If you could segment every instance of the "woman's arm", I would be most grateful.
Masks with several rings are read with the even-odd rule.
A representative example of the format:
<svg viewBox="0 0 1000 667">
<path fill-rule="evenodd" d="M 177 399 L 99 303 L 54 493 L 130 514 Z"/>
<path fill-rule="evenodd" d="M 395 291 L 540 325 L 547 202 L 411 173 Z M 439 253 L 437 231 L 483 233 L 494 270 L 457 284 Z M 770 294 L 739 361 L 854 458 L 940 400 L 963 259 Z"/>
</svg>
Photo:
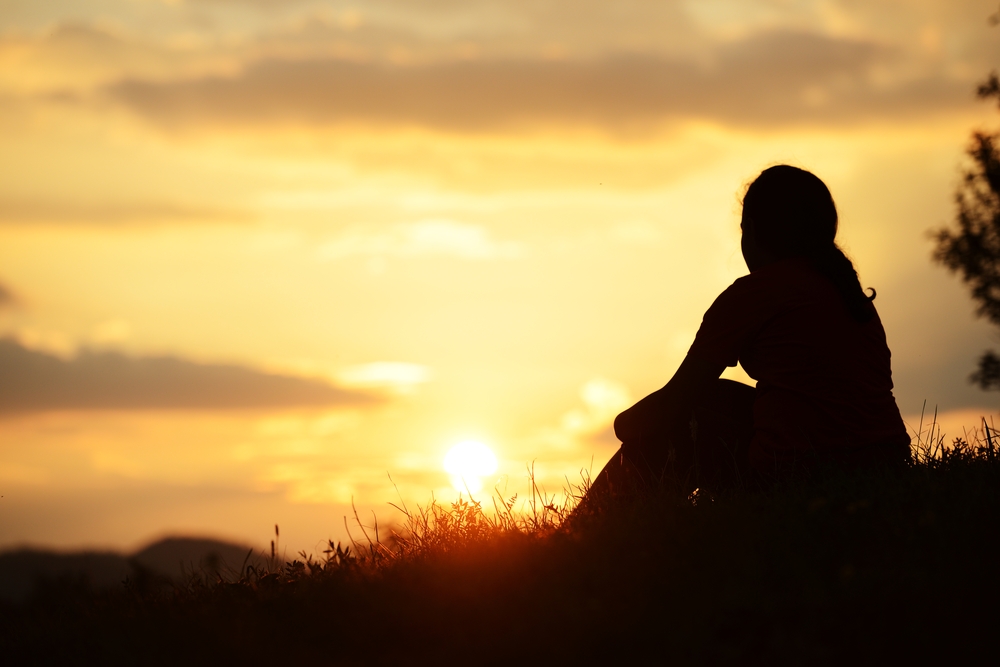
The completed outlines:
<svg viewBox="0 0 1000 667">
<path fill-rule="evenodd" d="M 688 420 L 695 400 L 713 381 L 718 379 L 724 369 L 724 365 L 708 362 L 688 354 L 667 384 L 662 388 L 652 393 L 618 415 L 614 423 L 615 435 L 623 442 L 638 442 L 644 434 L 663 433 L 679 422 Z"/>
</svg>

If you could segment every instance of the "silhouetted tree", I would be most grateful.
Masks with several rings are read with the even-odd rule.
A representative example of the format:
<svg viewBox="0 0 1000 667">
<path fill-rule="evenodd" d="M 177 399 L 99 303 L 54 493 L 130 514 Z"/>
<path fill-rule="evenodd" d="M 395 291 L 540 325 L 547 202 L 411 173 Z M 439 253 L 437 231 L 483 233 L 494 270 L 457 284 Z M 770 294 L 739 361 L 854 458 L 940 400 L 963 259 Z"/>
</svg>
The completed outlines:
<svg viewBox="0 0 1000 667">
<path fill-rule="evenodd" d="M 942 228 L 933 233 L 936 245 L 933 257 L 953 272 L 958 272 L 970 288 L 977 305 L 977 313 L 1000 327 L 1000 151 L 1000 133 L 990 134 L 975 131 L 966 153 L 972 160 L 971 167 L 963 171 L 962 180 L 955 193 L 957 212 L 954 227 Z M 969 379 L 984 389 L 1000 388 L 1000 358 L 991 349 L 980 357 L 977 370 Z M 980 99 L 995 98 L 1000 104 L 1000 80 L 995 72 L 978 87 L 977 94 Z"/>
</svg>

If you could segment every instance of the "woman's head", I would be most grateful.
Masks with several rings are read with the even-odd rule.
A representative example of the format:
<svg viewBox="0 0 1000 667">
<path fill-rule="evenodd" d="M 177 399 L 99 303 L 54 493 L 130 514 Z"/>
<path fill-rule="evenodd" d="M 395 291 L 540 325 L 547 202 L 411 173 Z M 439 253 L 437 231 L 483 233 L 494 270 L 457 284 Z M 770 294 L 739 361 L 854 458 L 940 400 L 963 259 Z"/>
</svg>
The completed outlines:
<svg viewBox="0 0 1000 667">
<path fill-rule="evenodd" d="M 765 169 L 749 187 L 743 199 L 743 233 L 766 255 L 776 259 L 798 256 L 809 256 L 829 249 L 834 244 L 838 223 L 837 211 L 829 190 L 819 178 L 807 171 L 787 165 L 779 165 Z"/>
<path fill-rule="evenodd" d="M 778 260 L 793 257 L 806 257 L 816 270 L 828 278 L 840 293 L 853 318 L 860 322 L 869 321 L 875 314 L 870 302 L 875 298 L 874 291 L 870 297 L 862 289 L 852 262 L 835 243 L 838 225 L 836 206 L 826 185 L 812 173 L 792 166 L 778 165 L 764 170 L 749 186 L 743 200 L 743 255 L 751 272 Z"/>
</svg>

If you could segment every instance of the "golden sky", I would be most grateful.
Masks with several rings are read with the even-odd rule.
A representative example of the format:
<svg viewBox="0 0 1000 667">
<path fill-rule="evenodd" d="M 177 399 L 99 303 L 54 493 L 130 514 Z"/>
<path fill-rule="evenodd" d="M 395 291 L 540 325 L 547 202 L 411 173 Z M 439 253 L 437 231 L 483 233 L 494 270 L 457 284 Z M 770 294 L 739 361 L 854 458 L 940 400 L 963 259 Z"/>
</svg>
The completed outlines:
<svg viewBox="0 0 1000 667">
<path fill-rule="evenodd" d="M 352 498 L 361 512 L 391 524 L 397 492 L 410 502 L 455 496 L 442 457 L 459 440 L 478 439 L 493 448 L 507 492 L 524 492 L 526 465 L 551 493 L 601 465 L 616 447 L 608 428 L 617 411 L 670 379 L 712 298 L 746 270 L 739 252 L 739 197 L 745 184 L 770 163 L 787 162 L 811 169 L 829 184 L 842 214 L 841 239 L 876 299 L 892 347 L 898 405 L 911 422 L 925 400 L 945 412 L 951 430 L 995 410 L 997 400 L 966 383 L 978 355 L 997 341 L 956 278 L 931 263 L 927 231 L 949 222 L 964 147 L 972 129 L 998 126 L 995 109 L 974 99 L 975 84 L 1000 62 L 1000 29 L 988 25 L 995 2 L 864 0 L 633 0 L 370 0 L 366 3 L 260 0 L 7 1 L 0 8 L 0 545 L 131 547 L 166 533 L 209 534 L 263 544 L 277 522 L 290 549 L 312 549 L 328 537 L 341 538 Z"/>
</svg>

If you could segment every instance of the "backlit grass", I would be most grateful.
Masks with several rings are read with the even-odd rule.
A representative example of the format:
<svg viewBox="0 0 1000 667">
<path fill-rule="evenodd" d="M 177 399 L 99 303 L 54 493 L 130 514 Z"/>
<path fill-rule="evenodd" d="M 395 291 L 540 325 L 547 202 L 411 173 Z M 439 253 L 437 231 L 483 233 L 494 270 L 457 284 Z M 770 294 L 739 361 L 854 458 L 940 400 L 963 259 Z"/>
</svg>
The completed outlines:
<svg viewBox="0 0 1000 667">
<path fill-rule="evenodd" d="M 195 573 L 182 585 L 168 585 L 140 574 L 115 591 L 94 593 L 81 587 L 54 584 L 24 605 L 3 608 L 0 653 L 24 664 L 453 664 L 589 664 L 634 661 L 644 664 L 890 664 L 947 660 L 952 664 L 997 658 L 998 557 L 1000 541 L 1000 454 L 991 428 L 949 445 L 932 429 L 917 442 L 914 465 L 903 471 L 830 474 L 809 483 L 786 484 L 751 493 L 691 497 L 675 486 L 652 489 L 625 503 L 574 512 L 573 500 L 560 505 L 535 493 L 520 512 L 515 497 L 398 508 L 403 523 L 392 530 L 376 525 L 357 527 L 354 545 L 331 543 L 325 552 L 281 562 L 277 544 L 266 561 L 215 574 Z"/>
</svg>

